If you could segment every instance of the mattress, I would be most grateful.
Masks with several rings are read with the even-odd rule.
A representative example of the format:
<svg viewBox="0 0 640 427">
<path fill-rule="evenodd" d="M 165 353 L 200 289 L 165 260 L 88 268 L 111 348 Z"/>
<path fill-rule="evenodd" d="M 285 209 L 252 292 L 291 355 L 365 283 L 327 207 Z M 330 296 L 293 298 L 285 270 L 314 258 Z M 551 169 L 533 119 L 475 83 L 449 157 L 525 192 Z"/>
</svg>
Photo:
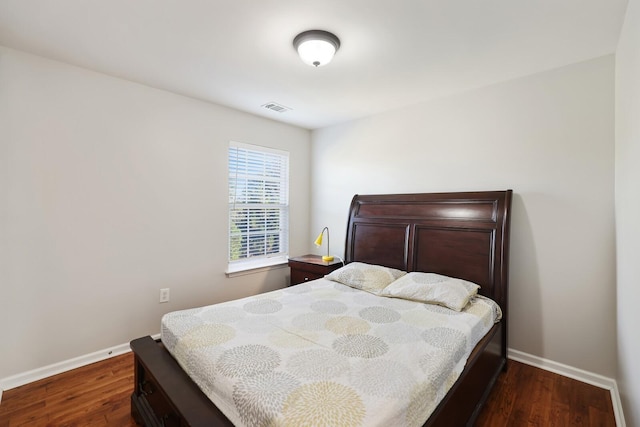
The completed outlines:
<svg viewBox="0 0 640 427">
<path fill-rule="evenodd" d="M 244 299 L 166 314 L 162 319 L 161 338 L 164 345 L 186 372 L 215 405 L 237 426 L 420 426 L 425 422 L 461 373 L 473 348 L 500 318 L 502 312 L 496 303 L 482 296 L 474 297 L 461 313 L 441 306 L 379 296 L 324 279 L 313 281 Z"/>
</svg>

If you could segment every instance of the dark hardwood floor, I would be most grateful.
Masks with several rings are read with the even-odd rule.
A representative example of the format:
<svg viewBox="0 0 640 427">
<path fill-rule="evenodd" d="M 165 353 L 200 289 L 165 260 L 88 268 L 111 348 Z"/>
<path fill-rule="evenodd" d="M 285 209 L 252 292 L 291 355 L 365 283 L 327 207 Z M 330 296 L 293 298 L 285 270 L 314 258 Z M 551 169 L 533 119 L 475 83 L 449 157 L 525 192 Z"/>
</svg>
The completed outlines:
<svg viewBox="0 0 640 427">
<path fill-rule="evenodd" d="M 607 427 L 616 425 L 610 391 L 511 360 L 507 373 L 500 376 L 476 423 L 476 427 L 551 426 L 598 426 Z"/>
<path fill-rule="evenodd" d="M 28 426 L 32 427 L 47 426 L 136 426 L 129 413 L 130 407 L 129 398 L 133 388 L 133 355 L 129 353 L 4 392 L 0 406 L 0 427 Z M 501 376 L 477 422 L 475 427 L 526 426 L 616 426 L 609 391 L 510 360 L 509 371 Z"/>
<path fill-rule="evenodd" d="M 128 353 L 107 360 L 89 365 L 13 389 L 4 392 L 0 406 L 0 427 L 27 426 L 33 427 L 48 426 L 54 427 L 71 426 L 136 426 L 130 415 L 130 396 L 133 389 L 133 353 Z"/>
</svg>

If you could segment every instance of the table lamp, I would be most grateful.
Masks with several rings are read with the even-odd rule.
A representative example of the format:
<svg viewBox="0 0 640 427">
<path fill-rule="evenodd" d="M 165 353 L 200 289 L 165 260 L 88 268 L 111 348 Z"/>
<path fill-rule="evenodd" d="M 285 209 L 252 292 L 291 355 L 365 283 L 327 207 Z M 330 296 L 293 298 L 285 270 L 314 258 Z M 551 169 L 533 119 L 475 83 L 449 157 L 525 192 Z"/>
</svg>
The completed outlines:
<svg viewBox="0 0 640 427">
<path fill-rule="evenodd" d="M 314 243 L 317 246 L 321 246 L 323 241 L 323 235 L 326 230 L 327 238 L 327 254 L 326 256 L 322 256 L 322 260 L 326 262 L 330 262 L 334 260 L 334 257 L 330 255 L 329 242 L 330 244 L 329 231 L 328 227 L 324 227 L 320 234 L 318 236 Z"/>
</svg>

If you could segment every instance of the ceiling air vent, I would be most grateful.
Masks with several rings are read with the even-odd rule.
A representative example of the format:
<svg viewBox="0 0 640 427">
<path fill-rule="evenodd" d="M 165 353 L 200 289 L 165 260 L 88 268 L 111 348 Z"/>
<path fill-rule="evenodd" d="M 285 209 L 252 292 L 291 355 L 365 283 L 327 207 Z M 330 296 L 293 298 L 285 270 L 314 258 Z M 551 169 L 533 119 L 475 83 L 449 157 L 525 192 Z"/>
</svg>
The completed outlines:
<svg viewBox="0 0 640 427">
<path fill-rule="evenodd" d="M 278 104 L 274 102 L 270 102 L 263 105 L 261 106 L 263 107 L 270 110 L 280 113 L 283 113 L 292 110 L 291 108 Z"/>
</svg>

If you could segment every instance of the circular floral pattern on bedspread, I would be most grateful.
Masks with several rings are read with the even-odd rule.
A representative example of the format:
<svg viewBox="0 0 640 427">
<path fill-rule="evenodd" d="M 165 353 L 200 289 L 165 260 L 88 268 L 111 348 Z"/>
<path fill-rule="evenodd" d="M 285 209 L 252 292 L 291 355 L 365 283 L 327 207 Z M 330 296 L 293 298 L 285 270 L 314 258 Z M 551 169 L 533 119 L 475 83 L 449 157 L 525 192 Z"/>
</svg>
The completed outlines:
<svg viewBox="0 0 640 427">
<path fill-rule="evenodd" d="M 466 348 L 474 337 L 465 338 L 467 330 L 473 330 L 470 311 L 476 311 L 472 302 L 461 314 L 442 307 L 355 291 L 343 285 L 320 280 L 299 287 L 293 292 L 288 288 L 251 299 L 244 299 L 210 308 L 200 309 L 180 327 L 180 337 L 171 353 L 179 354 L 188 348 L 179 363 L 189 372 L 203 368 L 206 378 L 195 381 L 212 400 L 218 399 L 227 408 L 235 407 L 229 414 L 235 424 L 252 426 L 355 425 L 377 422 L 386 425 L 421 425 L 434 407 L 434 399 L 441 397 L 457 377 Z M 374 410 L 383 406 L 389 411 L 379 418 Z M 167 315 L 167 329 L 173 325 L 171 315 Z M 446 352 L 453 352 L 454 361 L 445 357 Z"/>
<path fill-rule="evenodd" d="M 377 306 L 365 308 L 359 311 L 359 315 L 364 319 L 374 323 L 391 323 L 400 320 L 401 316 L 398 312 L 389 308 Z"/>
<path fill-rule="evenodd" d="M 436 396 L 434 390 L 430 388 L 428 383 L 419 383 L 411 391 L 411 396 L 409 400 L 409 406 L 406 415 L 407 425 L 423 425 L 436 406 Z"/>
<path fill-rule="evenodd" d="M 418 362 L 420 367 L 431 385 L 437 390 L 446 380 L 450 372 L 454 369 L 455 365 L 454 361 L 449 358 L 444 350 L 440 349 L 434 349 L 426 353 Z"/>
<path fill-rule="evenodd" d="M 313 292 L 313 297 L 316 299 L 331 299 L 340 298 L 342 294 L 336 289 L 332 287 L 328 286 L 316 286 Z"/>
<path fill-rule="evenodd" d="M 348 310 L 347 305 L 339 301 L 333 300 L 320 300 L 322 301 L 317 301 L 311 304 L 310 307 L 313 311 L 330 314 L 342 314 Z"/>
<path fill-rule="evenodd" d="M 333 282 L 333 288 L 338 291 L 346 293 L 356 293 L 359 291 L 358 290 L 348 286 L 342 284 L 337 282 Z"/>
<path fill-rule="evenodd" d="M 200 377 L 197 383 L 202 390 L 208 395 L 211 393 L 218 393 L 221 382 L 221 376 L 217 369 L 217 361 L 223 351 L 219 346 L 201 348 L 189 353 L 180 361 L 186 372 L 190 373 L 199 371 L 208 373 L 208 375 Z"/>
<path fill-rule="evenodd" d="M 373 358 L 381 356 L 389 351 L 388 345 L 380 338 L 368 335 L 354 334 L 356 335 L 348 335 L 337 338 L 333 343 L 332 348 L 338 353 L 348 357 Z"/>
<path fill-rule="evenodd" d="M 287 287 L 282 290 L 283 292 L 288 293 L 300 294 L 309 292 L 312 290 L 311 286 L 307 283 L 302 283 L 300 284 Z"/>
<path fill-rule="evenodd" d="M 425 314 L 422 310 L 411 310 L 402 313 L 402 318 L 405 323 L 413 325 L 418 327 L 422 329 L 432 327 L 434 327 L 447 324 L 445 319 L 440 319 L 436 316 L 429 316 Z"/>
<path fill-rule="evenodd" d="M 282 320 L 276 315 L 265 315 L 263 316 L 249 316 L 246 318 L 239 320 L 236 325 L 237 328 L 242 331 L 253 334 L 265 334 L 279 329 L 282 324 Z"/>
<path fill-rule="evenodd" d="M 429 311 L 449 316 L 454 316 L 461 315 L 461 312 L 456 311 L 443 306 L 442 306 L 435 304 L 424 304 L 424 308 Z"/>
<path fill-rule="evenodd" d="M 397 344 L 417 342 L 422 340 L 422 329 L 406 324 L 398 322 L 394 323 L 382 324 L 374 329 L 373 334 L 382 338 L 388 343 Z"/>
<path fill-rule="evenodd" d="M 283 404 L 288 395 L 301 384 L 292 376 L 288 374 L 280 372 L 269 372 L 262 374 L 249 376 L 241 378 L 234 387 L 232 396 L 236 408 L 240 417 L 245 424 L 249 426 L 270 426 L 278 415 L 282 409 Z"/>
<path fill-rule="evenodd" d="M 177 342 L 174 350 L 179 358 L 184 353 L 194 349 L 218 345 L 226 342 L 234 338 L 236 333 L 235 329 L 227 325 L 219 324 L 206 324 L 199 326 L 189 332 L 181 339 Z"/>
<path fill-rule="evenodd" d="M 234 347 L 223 352 L 218 361 L 217 368 L 220 373 L 228 377 L 242 377 L 271 371 L 279 365 L 281 360 L 279 354 L 275 351 L 264 345 L 245 345 Z"/>
<path fill-rule="evenodd" d="M 287 371 L 292 372 L 295 376 L 314 381 L 331 379 L 340 376 L 349 370 L 349 364 L 346 358 L 326 349 L 312 349 L 297 353 L 291 357 L 287 363 Z"/>
<path fill-rule="evenodd" d="M 380 297 L 367 292 L 360 292 L 353 295 L 352 301 L 356 304 L 367 307 L 380 305 Z"/>
<path fill-rule="evenodd" d="M 493 310 L 490 311 L 493 316 L 487 315 L 486 311 L 488 307 L 493 307 L 479 298 L 475 298 L 468 304 L 464 311 L 465 313 L 473 315 L 482 319 L 483 325 L 486 327 L 490 327 L 494 322 L 495 318 L 495 314 Z M 501 312 L 498 318 L 501 318 Z"/>
<path fill-rule="evenodd" d="M 318 338 L 318 333 L 311 331 L 299 331 L 296 333 L 291 333 L 281 329 L 277 329 L 270 333 L 268 336 L 269 343 L 281 348 L 302 348 L 312 346 Z"/>
<path fill-rule="evenodd" d="M 247 313 L 239 307 L 223 307 L 216 306 L 214 307 L 208 307 L 202 310 L 198 315 L 201 319 L 207 322 L 216 323 L 229 323 L 234 322 L 247 316 Z"/>
<path fill-rule="evenodd" d="M 277 312 L 281 310 L 283 306 L 281 302 L 275 300 L 269 299 L 258 299 L 245 304 L 242 308 L 246 311 L 255 314 L 269 314 Z"/>
<path fill-rule="evenodd" d="M 422 337 L 426 342 L 435 347 L 450 351 L 453 357 L 454 363 L 457 363 L 464 354 L 466 349 L 467 339 L 461 331 L 455 329 L 442 327 L 438 327 L 434 328 L 428 329 L 422 333 Z"/>
<path fill-rule="evenodd" d="M 351 372 L 352 374 L 350 378 L 352 384 L 357 388 L 370 395 L 391 398 L 406 398 L 416 383 L 413 373 L 406 366 L 395 361 L 382 359 L 366 360 L 361 363 L 357 364 Z"/>
<path fill-rule="evenodd" d="M 359 318 L 347 316 L 337 316 L 326 321 L 325 326 L 326 329 L 336 334 L 340 335 L 363 334 L 367 333 L 372 326 L 364 320 Z"/>
<path fill-rule="evenodd" d="M 182 312 L 176 312 L 165 315 L 162 321 L 161 326 L 162 338 L 163 342 L 168 348 L 173 349 L 177 343 L 179 338 L 180 337 L 199 326 L 204 324 L 204 321 L 198 317 L 189 315 L 183 315 Z"/>
<path fill-rule="evenodd" d="M 329 319 L 329 315 L 324 313 L 306 313 L 295 316 L 290 323 L 297 328 L 304 330 L 311 331 L 319 331 L 325 329 L 325 322 Z"/>
<path fill-rule="evenodd" d="M 333 382 L 318 382 L 304 385 L 295 390 L 289 395 L 284 403 L 282 412 L 284 420 L 284 426 L 291 427 L 307 426 L 326 427 L 335 427 L 360 425 L 366 413 L 364 404 L 356 392 L 348 386 Z"/>
<path fill-rule="evenodd" d="M 421 306 L 421 304 L 414 301 L 410 301 L 405 299 L 385 297 L 381 299 L 381 304 L 392 309 L 397 310 L 410 310 L 415 309 Z"/>
</svg>

